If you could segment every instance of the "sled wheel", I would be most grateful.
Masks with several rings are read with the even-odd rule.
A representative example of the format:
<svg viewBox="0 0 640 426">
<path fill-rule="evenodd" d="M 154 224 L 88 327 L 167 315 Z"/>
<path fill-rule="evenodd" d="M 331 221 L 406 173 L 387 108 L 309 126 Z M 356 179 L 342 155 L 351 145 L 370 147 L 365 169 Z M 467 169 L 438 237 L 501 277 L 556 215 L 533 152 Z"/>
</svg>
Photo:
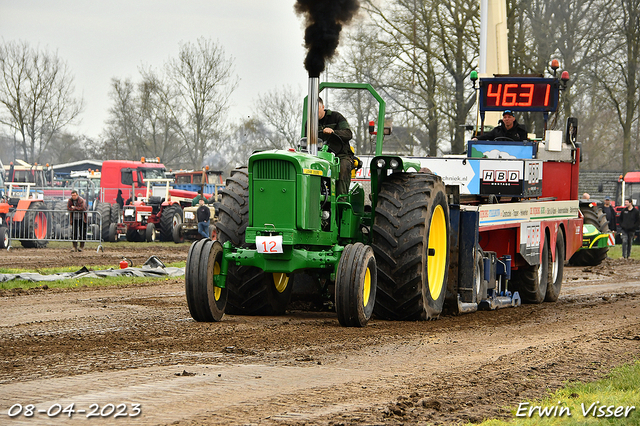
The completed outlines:
<svg viewBox="0 0 640 426">
<path fill-rule="evenodd" d="M 373 249 L 361 243 L 356 243 L 345 247 L 339 262 L 335 284 L 335 300 L 338 319 L 341 325 L 347 327 L 362 327 L 366 325 L 372 316 L 375 301 L 377 282 L 377 269 Z"/>
<path fill-rule="evenodd" d="M 550 265 L 550 277 L 549 284 L 546 291 L 545 300 L 547 302 L 553 302 L 557 301 L 560 293 L 563 279 L 563 272 L 565 257 L 565 245 L 563 232 L 560 227 L 557 234 L 555 248 L 555 261 L 549 259 Z"/>
<path fill-rule="evenodd" d="M 549 281 L 549 238 L 545 237 L 540 264 L 520 268 L 514 272 L 514 283 L 518 290 L 524 303 L 538 304 L 544 302 Z"/>
</svg>

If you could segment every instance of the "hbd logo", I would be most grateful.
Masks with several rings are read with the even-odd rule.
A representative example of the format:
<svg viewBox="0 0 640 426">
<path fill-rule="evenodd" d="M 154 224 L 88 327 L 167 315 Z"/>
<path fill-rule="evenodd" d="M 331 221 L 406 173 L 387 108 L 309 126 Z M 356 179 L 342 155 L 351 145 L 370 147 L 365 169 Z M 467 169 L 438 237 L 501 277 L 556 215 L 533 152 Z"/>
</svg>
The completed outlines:
<svg viewBox="0 0 640 426">
<path fill-rule="evenodd" d="M 520 172 L 515 170 L 507 171 L 509 170 L 483 170 L 483 182 L 510 183 L 518 183 L 520 179 Z"/>
</svg>

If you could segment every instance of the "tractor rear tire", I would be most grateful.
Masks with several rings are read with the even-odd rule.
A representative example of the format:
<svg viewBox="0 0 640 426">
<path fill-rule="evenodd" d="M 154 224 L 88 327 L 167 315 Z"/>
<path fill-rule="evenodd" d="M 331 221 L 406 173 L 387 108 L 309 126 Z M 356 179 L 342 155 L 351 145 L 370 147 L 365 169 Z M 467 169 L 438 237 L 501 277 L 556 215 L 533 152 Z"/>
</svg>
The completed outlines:
<svg viewBox="0 0 640 426">
<path fill-rule="evenodd" d="M 545 300 L 550 279 L 550 257 L 549 238 L 545 237 L 544 246 L 542 250 L 541 263 L 538 265 L 530 265 L 519 269 L 512 272 L 514 289 L 517 289 L 524 303 L 539 304 Z"/>
<path fill-rule="evenodd" d="M 53 221 L 52 229 L 55 229 L 55 227 L 58 223 L 64 229 L 69 223 L 69 218 L 67 206 L 67 201 L 56 201 L 53 207 L 54 211 L 51 216 Z"/>
<path fill-rule="evenodd" d="M 95 210 L 99 213 L 99 218 L 101 221 L 101 237 L 102 241 L 108 241 L 110 235 L 109 232 L 111 220 L 111 207 L 109 203 L 103 202 L 99 202 Z"/>
<path fill-rule="evenodd" d="M 5 226 L 0 226 L 0 249 L 9 247 L 9 235 L 8 228 Z"/>
<path fill-rule="evenodd" d="M 116 223 L 116 224 L 120 222 L 122 211 L 119 204 L 117 203 L 113 203 L 112 205 L 111 203 L 110 214 L 110 222 L 112 223 Z"/>
<path fill-rule="evenodd" d="M 556 259 L 554 263 L 549 255 L 550 277 L 546 292 L 545 299 L 546 302 L 555 302 L 558 300 L 561 289 L 563 278 L 563 274 L 565 258 L 565 245 L 563 232 L 560 227 L 558 230 L 555 247 L 555 253 Z"/>
<path fill-rule="evenodd" d="M 174 204 L 163 208 L 159 224 L 160 236 L 162 241 L 173 241 L 173 231 L 175 227 L 179 224 L 183 222 L 183 213 L 182 209 L 179 204 Z"/>
<path fill-rule="evenodd" d="M 366 325 L 372 316 L 375 303 L 377 276 L 376 262 L 372 248 L 361 243 L 346 245 L 339 261 L 335 284 L 335 302 L 339 323 L 346 327 L 362 327 Z"/>
<path fill-rule="evenodd" d="M 229 293 L 227 307 L 227 313 L 234 315 L 278 315 L 284 313 L 291 296 L 293 280 L 285 274 L 267 274 L 259 268 L 251 266 L 240 266 L 230 263 L 226 283 Z M 255 248 L 254 244 L 245 244 L 245 234 L 248 223 L 248 171 L 245 166 L 232 171 L 230 176 L 227 180 L 225 189 L 221 190 L 221 201 L 218 207 L 218 221 L 216 225 L 218 241 L 223 244 L 228 240 L 237 248 Z"/>
<path fill-rule="evenodd" d="M 374 312 L 380 318 L 395 320 L 424 320 L 437 318 L 442 311 L 444 304 L 449 263 L 449 211 L 445 187 L 440 177 L 429 173 L 396 173 L 391 175 L 382 183 L 378 198 L 372 230 L 373 234 L 373 247 L 378 267 L 376 301 Z"/>
<path fill-rule="evenodd" d="M 220 273 L 223 253 L 223 247 L 219 242 L 205 239 L 192 243 L 188 255 L 185 270 L 185 292 L 190 313 L 194 320 L 201 322 L 221 321 L 224 315 L 228 296 L 228 289 L 214 286 L 213 277 Z"/>
<path fill-rule="evenodd" d="M 575 266 L 596 266 L 601 264 L 606 259 L 609 248 L 605 247 L 606 248 L 590 249 L 580 249 L 570 258 L 569 263 Z M 580 209 L 584 217 L 584 224 L 590 224 L 596 227 L 600 233 L 606 233 L 610 232 L 607 219 L 601 208 L 588 204 L 581 204 Z"/>
<path fill-rule="evenodd" d="M 31 240 L 21 240 L 21 245 L 26 248 L 42 248 L 46 247 L 48 243 L 47 239 L 51 236 L 51 231 L 50 226 L 51 222 L 49 213 L 46 208 L 45 204 L 42 202 L 34 202 L 36 203 L 31 203 L 23 219 L 22 226 L 24 227 L 22 233 Z"/>
</svg>

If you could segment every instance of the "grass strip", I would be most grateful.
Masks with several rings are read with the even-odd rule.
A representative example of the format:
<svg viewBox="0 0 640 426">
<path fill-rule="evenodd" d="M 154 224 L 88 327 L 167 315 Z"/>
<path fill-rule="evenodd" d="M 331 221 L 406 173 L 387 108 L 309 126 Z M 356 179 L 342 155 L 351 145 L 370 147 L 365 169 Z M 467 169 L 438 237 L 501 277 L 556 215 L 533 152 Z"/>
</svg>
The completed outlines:
<svg viewBox="0 0 640 426">
<path fill-rule="evenodd" d="M 112 285 L 116 286 L 137 283 L 163 282 L 176 277 L 142 277 L 118 276 L 101 278 L 89 277 L 85 277 L 74 279 L 64 279 L 53 281 L 49 281 L 33 282 L 25 280 L 13 280 L 4 282 L 0 282 L 0 290 L 42 288 L 72 288 L 86 286 L 107 286 Z M 82 268 L 75 266 L 70 266 L 68 267 L 46 268 L 38 269 L 37 272 L 44 275 L 67 272 L 75 272 Z M 16 274 L 30 272 L 24 269 L 10 268 L 0 268 L 0 274 Z M 183 261 L 166 264 L 167 267 L 185 267 L 186 262 Z M 108 268 L 95 266 L 86 268 L 92 270 L 107 270 Z"/>
<path fill-rule="evenodd" d="M 619 425 L 640 426 L 640 360 L 613 369 L 605 378 L 591 383 L 570 382 L 563 388 L 558 390 L 546 398 L 534 401 L 523 401 L 517 406 L 510 409 L 514 418 L 508 421 L 498 420 L 490 420 L 483 422 L 481 426 L 558 425 L 562 426 L 585 425 Z"/>
</svg>

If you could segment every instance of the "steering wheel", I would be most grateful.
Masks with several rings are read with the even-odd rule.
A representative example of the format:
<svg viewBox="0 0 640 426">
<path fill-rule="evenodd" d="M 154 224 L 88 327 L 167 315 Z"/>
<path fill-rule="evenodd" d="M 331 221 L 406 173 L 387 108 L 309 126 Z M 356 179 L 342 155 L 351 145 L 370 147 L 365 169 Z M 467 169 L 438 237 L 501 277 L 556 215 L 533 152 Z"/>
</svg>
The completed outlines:
<svg viewBox="0 0 640 426">
<path fill-rule="evenodd" d="M 497 137 L 493 140 L 498 141 L 514 141 L 514 140 L 508 137 L 502 136 L 498 137 Z"/>
</svg>

